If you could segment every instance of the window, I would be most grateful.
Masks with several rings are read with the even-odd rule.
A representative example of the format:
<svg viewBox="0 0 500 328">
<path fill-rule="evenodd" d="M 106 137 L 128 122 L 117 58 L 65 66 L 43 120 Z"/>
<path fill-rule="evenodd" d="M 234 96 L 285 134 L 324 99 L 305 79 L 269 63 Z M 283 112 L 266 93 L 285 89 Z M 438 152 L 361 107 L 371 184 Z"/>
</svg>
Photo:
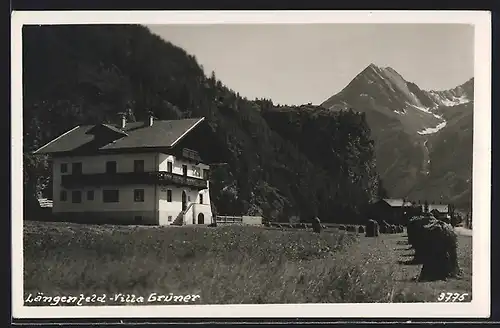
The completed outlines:
<svg viewBox="0 0 500 328">
<path fill-rule="evenodd" d="M 172 190 L 167 190 L 167 202 L 172 202 Z"/>
<path fill-rule="evenodd" d="M 77 175 L 82 174 L 82 163 L 80 162 L 78 163 L 72 163 L 72 174 Z"/>
<path fill-rule="evenodd" d="M 187 165 L 182 165 L 183 175 L 186 176 L 187 176 Z"/>
<path fill-rule="evenodd" d="M 168 222 L 171 222 L 172 220 L 172 216 L 168 216 Z"/>
<path fill-rule="evenodd" d="M 61 163 L 60 168 L 60 172 L 63 173 L 67 173 L 68 169 L 68 167 L 67 163 Z"/>
<path fill-rule="evenodd" d="M 134 192 L 134 202 L 144 202 L 144 189 L 135 189 Z"/>
<path fill-rule="evenodd" d="M 167 170 L 168 172 L 172 172 L 173 168 L 172 169 L 173 163 L 171 162 L 167 162 Z"/>
<path fill-rule="evenodd" d="M 144 172 L 144 160 L 134 160 L 134 172 Z"/>
<path fill-rule="evenodd" d="M 209 180 L 209 171 L 208 169 L 204 169 L 203 172 L 203 179 L 208 180 Z"/>
<path fill-rule="evenodd" d="M 67 192 L 65 190 L 61 190 L 63 191 L 60 191 L 60 201 L 67 201 Z"/>
<path fill-rule="evenodd" d="M 199 195 L 200 203 L 201 204 L 203 204 L 203 194 L 201 194 Z"/>
<path fill-rule="evenodd" d="M 193 176 L 198 177 L 200 177 L 200 169 L 198 167 L 194 166 L 192 166 Z"/>
<path fill-rule="evenodd" d="M 103 190 L 103 202 L 108 203 L 119 202 L 119 190 Z"/>
<path fill-rule="evenodd" d="M 93 201 L 94 199 L 94 192 L 93 190 L 89 190 L 88 192 L 87 190 L 87 200 L 89 200 Z"/>
<path fill-rule="evenodd" d="M 107 162 L 106 163 L 106 173 L 116 173 L 117 171 L 117 166 L 116 161 L 109 161 Z"/>
<path fill-rule="evenodd" d="M 72 203 L 81 203 L 82 201 L 82 195 L 81 191 L 77 190 L 73 191 L 72 192 Z"/>
</svg>

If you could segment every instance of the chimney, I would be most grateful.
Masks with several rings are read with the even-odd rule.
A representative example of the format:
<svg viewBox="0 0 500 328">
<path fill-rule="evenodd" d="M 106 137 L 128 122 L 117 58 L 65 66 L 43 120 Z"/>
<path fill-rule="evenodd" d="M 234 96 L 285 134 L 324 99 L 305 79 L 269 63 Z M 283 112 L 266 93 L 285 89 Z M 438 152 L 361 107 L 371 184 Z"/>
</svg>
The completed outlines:
<svg viewBox="0 0 500 328">
<path fill-rule="evenodd" d="M 148 111 L 148 117 L 147 117 L 148 119 L 147 124 L 148 122 L 148 126 L 152 126 L 154 121 L 154 116 L 152 111 Z"/>
<path fill-rule="evenodd" d="M 118 115 L 120 120 L 119 121 L 119 126 L 122 130 L 125 127 L 126 123 L 126 114 L 123 112 L 122 112 L 118 113 Z"/>
</svg>

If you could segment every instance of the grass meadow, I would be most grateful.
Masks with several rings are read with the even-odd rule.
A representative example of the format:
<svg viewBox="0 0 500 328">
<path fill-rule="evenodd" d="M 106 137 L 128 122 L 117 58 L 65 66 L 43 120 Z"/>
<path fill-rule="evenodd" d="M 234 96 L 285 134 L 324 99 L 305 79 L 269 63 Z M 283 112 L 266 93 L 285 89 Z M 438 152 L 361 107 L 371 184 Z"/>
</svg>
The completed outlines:
<svg viewBox="0 0 500 328">
<path fill-rule="evenodd" d="M 459 259 L 463 274 L 460 279 L 422 283 L 414 280 L 420 271 L 420 266 L 406 264 L 411 258 L 412 251 L 406 243 L 406 233 L 382 235 L 376 238 L 368 238 L 361 234 L 329 228 L 319 234 L 301 230 L 282 230 L 248 226 L 204 227 L 157 227 L 90 225 L 24 221 L 24 296 L 42 294 L 47 295 L 108 295 L 127 294 L 146 297 L 152 293 L 160 295 L 200 295 L 191 304 L 321 303 L 410 302 L 435 302 L 441 292 L 471 293 L 472 255 L 472 237 L 459 235 Z M 103 305 L 136 304 L 108 298 Z"/>
</svg>

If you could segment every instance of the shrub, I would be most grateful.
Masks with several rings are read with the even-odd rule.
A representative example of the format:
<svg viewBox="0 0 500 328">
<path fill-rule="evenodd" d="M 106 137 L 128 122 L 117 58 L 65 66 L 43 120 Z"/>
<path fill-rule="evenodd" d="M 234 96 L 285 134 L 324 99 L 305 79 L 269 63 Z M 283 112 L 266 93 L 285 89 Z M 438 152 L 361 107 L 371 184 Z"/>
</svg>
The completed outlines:
<svg viewBox="0 0 500 328">
<path fill-rule="evenodd" d="M 356 227 L 354 226 L 347 226 L 347 231 L 352 232 L 356 232 Z"/>
<path fill-rule="evenodd" d="M 368 237 L 377 237 L 379 234 L 379 225 L 377 221 L 373 220 L 369 220 L 366 226 L 366 232 L 365 236 Z"/>
<path fill-rule="evenodd" d="M 390 233 L 394 233 L 393 234 L 397 232 L 396 230 L 396 226 L 394 225 L 390 225 Z"/>
<path fill-rule="evenodd" d="M 346 230 L 346 227 L 344 225 L 340 225 L 339 228 L 339 230 Z"/>
<path fill-rule="evenodd" d="M 459 276 L 461 272 L 458 264 L 457 251 L 457 236 L 451 224 L 438 220 L 430 220 L 430 222 L 423 227 L 426 236 L 424 252 L 422 259 L 423 266 L 420 275 L 419 280 L 423 281 L 442 280 L 446 280 L 447 278 Z"/>
</svg>

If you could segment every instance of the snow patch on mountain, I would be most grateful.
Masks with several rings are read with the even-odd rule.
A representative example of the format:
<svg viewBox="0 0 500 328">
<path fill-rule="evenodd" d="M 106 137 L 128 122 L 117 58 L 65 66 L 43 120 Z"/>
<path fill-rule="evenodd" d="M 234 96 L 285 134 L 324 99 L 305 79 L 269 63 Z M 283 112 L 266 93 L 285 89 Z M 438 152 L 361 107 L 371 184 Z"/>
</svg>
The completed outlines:
<svg viewBox="0 0 500 328">
<path fill-rule="evenodd" d="M 436 133 L 445 127 L 447 123 L 446 121 L 443 121 L 435 127 L 433 128 L 427 128 L 423 130 L 416 132 L 420 135 L 425 135 L 432 134 Z"/>
<path fill-rule="evenodd" d="M 434 117 L 443 121 L 436 126 L 431 128 L 426 128 L 422 130 L 417 132 L 420 135 L 426 135 L 436 133 L 445 127 L 447 123 L 443 118 L 443 117 L 439 115 L 432 112 L 431 108 L 413 105 L 412 105 L 407 102 L 407 105 L 426 113 L 429 114 L 433 115 Z"/>
<path fill-rule="evenodd" d="M 431 111 L 431 109 L 427 107 L 418 106 L 410 104 L 411 103 L 406 102 L 407 107 L 408 106 L 411 106 L 412 107 L 428 114 L 434 114 Z"/>
<path fill-rule="evenodd" d="M 459 96 L 446 94 L 438 93 L 434 91 L 430 91 L 429 93 L 437 103 L 441 104 L 443 106 L 450 107 L 468 103 L 472 101 L 466 96 L 468 95 L 463 94 Z"/>
</svg>

